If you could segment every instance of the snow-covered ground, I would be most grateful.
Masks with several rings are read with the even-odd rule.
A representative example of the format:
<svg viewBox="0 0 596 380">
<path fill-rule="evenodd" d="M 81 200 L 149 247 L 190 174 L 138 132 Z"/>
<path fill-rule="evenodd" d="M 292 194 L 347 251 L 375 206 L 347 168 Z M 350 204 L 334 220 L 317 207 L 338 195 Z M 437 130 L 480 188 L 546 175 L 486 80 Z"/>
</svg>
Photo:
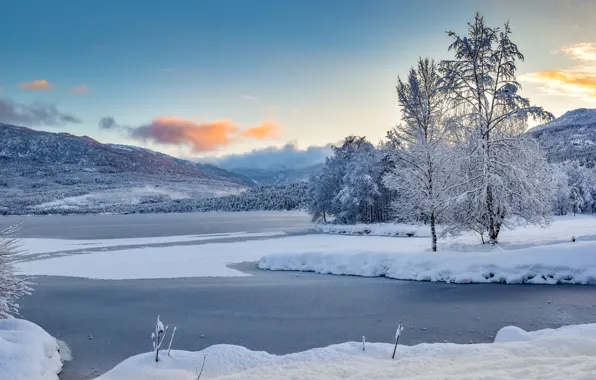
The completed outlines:
<svg viewBox="0 0 596 380">
<path fill-rule="evenodd" d="M 573 236 L 580 240 L 596 240 L 596 218 L 588 215 L 567 216 L 555 216 L 553 223 L 545 229 L 539 226 L 523 226 L 510 230 L 504 229 L 500 235 L 500 246 L 510 249 L 569 242 Z M 428 225 L 411 225 L 400 223 L 390 223 L 343 225 L 338 225 L 330 224 L 317 224 L 314 229 L 319 232 L 334 234 L 355 235 L 415 237 L 430 237 L 430 229 Z M 478 250 L 483 248 L 478 246 L 481 241 L 479 237 L 472 233 L 465 233 L 454 238 L 439 239 L 439 243 L 441 250 Z M 442 227 L 438 226 L 439 232 Z"/>
<path fill-rule="evenodd" d="M 202 184 L 192 184 L 189 191 L 189 185 L 183 186 L 177 186 L 174 184 L 157 187 L 153 185 L 126 187 L 96 191 L 81 195 L 66 197 L 32 206 L 29 208 L 37 211 L 50 209 L 54 210 L 59 209 L 66 211 L 70 211 L 84 209 L 100 210 L 111 206 L 124 205 L 135 205 L 150 202 L 172 200 L 179 200 L 191 198 L 222 197 L 222 196 L 239 194 L 246 190 L 244 187 L 227 184 L 228 186 L 218 186 L 211 183 Z"/>
<path fill-rule="evenodd" d="M 489 283 L 493 282 L 513 284 L 522 283 L 549 284 L 596 284 L 596 239 L 596 218 L 589 216 L 557 217 L 551 226 L 543 228 L 533 226 L 503 231 L 499 247 L 481 246 L 473 234 L 465 234 L 459 237 L 440 240 L 440 251 L 436 253 L 428 252 L 428 239 L 403 239 L 385 240 L 387 246 L 379 248 L 371 246 L 367 249 L 356 248 L 309 251 L 293 254 L 282 252 L 265 256 L 259 261 L 259 268 L 273 270 L 292 270 L 345 275 L 370 276 L 384 276 L 397 279 L 424 281 L 439 281 L 461 283 Z M 572 237 L 576 238 L 577 242 L 571 243 Z"/>
<path fill-rule="evenodd" d="M 61 372 L 62 364 L 57 341 L 40 327 L 29 321 L 18 319 L 0 319 L 0 379 L 5 380 L 58 380 L 57 374 Z"/>
<path fill-rule="evenodd" d="M 292 255 L 282 253 L 263 257 L 259 263 L 259 268 L 273 270 L 288 270 L 309 271 L 319 273 L 373 277 L 378 276 L 406 280 L 451 282 L 456 283 L 499 283 L 516 284 L 523 283 L 546 284 L 596 284 L 596 241 L 571 243 L 510 250 L 496 249 L 486 252 L 415 252 L 401 253 L 393 251 L 388 247 L 383 251 L 367 251 L 361 252 L 352 250 L 343 252 L 308 252 Z"/>
<path fill-rule="evenodd" d="M 204 371 L 200 379 L 240 379 L 244 380 L 291 379 L 309 380 L 314 379 L 338 380 L 347 378 L 357 380 L 433 379 L 540 380 L 551 378 L 571 380 L 596 379 L 596 324 L 563 327 L 556 330 L 542 330 L 534 332 L 526 332 L 516 327 L 507 327 L 500 330 L 492 344 L 422 344 L 414 346 L 398 346 L 395 360 L 391 359 L 393 345 L 386 343 L 367 343 L 363 352 L 361 342 L 350 342 L 282 356 L 248 350 L 243 347 L 227 345 L 214 345 L 200 352 L 172 351 L 169 358 L 165 351 L 160 354 L 161 362 L 155 363 L 153 353 L 138 355 L 126 360 L 95 380 L 195 380 L 200 367 L 205 359 Z"/>
</svg>

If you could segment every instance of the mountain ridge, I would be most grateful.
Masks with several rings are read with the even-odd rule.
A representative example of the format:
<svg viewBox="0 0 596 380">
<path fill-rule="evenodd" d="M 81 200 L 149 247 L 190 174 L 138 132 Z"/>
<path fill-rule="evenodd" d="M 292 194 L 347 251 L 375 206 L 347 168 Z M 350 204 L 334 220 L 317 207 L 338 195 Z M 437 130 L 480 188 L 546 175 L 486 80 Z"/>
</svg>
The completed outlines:
<svg viewBox="0 0 596 380">
<path fill-rule="evenodd" d="M 596 160 L 596 109 L 579 108 L 579 109 L 568 111 L 560 117 L 554 120 L 528 130 L 528 134 L 537 140 L 547 154 L 549 161 L 555 163 L 567 160 L 577 160 L 583 163 L 588 163 L 593 164 Z"/>
</svg>

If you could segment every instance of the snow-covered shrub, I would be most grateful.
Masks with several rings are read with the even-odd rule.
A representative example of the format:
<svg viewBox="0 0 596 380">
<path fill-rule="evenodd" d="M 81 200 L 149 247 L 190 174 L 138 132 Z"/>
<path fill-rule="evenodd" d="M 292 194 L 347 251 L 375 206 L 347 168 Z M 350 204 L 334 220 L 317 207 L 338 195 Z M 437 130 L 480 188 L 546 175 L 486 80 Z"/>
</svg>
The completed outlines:
<svg viewBox="0 0 596 380">
<path fill-rule="evenodd" d="M 159 360 L 159 352 L 167 334 L 169 326 L 164 326 L 160 319 L 160 317 L 158 314 L 155 330 L 151 335 L 151 339 L 153 344 L 153 350 L 155 353 L 155 361 L 158 362 Z M 174 337 L 175 337 L 176 328 L 175 325 L 171 336 L 170 341 L 168 348 L 168 355 L 169 355 Z"/>
<path fill-rule="evenodd" d="M 28 295 L 32 290 L 31 285 L 26 279 L 18 278 L 15 267 L 12 264 L 17 255 L 21 253 L 18 243 L 14 236 L 18 229 L 16 225 L 0 230 L 0 319 L 8 318 L 12 314 L 17 314 L 19 309 L 18 300 L 21 296 Z"/>
</svg>

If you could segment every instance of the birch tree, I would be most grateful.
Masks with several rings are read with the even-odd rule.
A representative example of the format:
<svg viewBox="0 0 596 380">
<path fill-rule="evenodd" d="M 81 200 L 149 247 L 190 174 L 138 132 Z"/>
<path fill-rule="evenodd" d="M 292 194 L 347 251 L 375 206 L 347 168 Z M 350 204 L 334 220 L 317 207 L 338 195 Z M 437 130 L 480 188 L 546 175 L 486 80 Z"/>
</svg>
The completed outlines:
<svg viewBox="0 0 596 380">
<path fill-rule="evenodd" d="M 399 77 L 397 87 L 398 101 L 400 106 L 402 123 L 388 133 L 389 145 L 395 147 L 393 151 L 395 167 L 384 176 L 384 185 L 400 194 L 393 204 L 396 214 L 400 219 L 409 220 L 422 218 L 430 223 L 432 251 L 437 251 L 437 235 L 436 226 L 437 220 L 449 204 L 449 189 L 451 185 L 453 172 L 448 166 L 454 164 L 448 159 L 449 153 L 447 145 L 446 132 L 442 122 L 445 104 L 445 96 L 440 90 L 440 76 L 435 61 L 427 58 L 419 60 L 416 68 L 411 69 L 405 82 Z"/>
<path fill-rule="evenodd" d="M 548 223 L 552 207 L 552 192 L 549 188 L 547 162 L 539 147 L 529 138 L 522 136 L 528 126 L 528 119 L 533 118 L 540 121 L 552 120 L 553 116 L 542 108 L 531 105 L 530 101 L 519 94 L 521 86 L 516 80 L 517 62 L 524 59 L 516 44 L 511 41 L 511 29 L 507 22 L 502 29 L 486 26 L 484 18 L 477 13 L 473 22 L 468 24 L 468 35 L 463 37 L 451 31 L 447 33 L 453 41 L 448 50 L 454 53 L 454 59 L 442 61 L 443 89 L 448 96 L 451 108 L 460 112 L 450 123 L 456 127 L 465 158 L 460 177 L 465 180 L 460 189 L 458 212 L 452 213 L 451 226 L 453 230 L 469 229 L 486 231 L 490 243 L 496 243 L 501 229 L 508 221 L 516 218 L 532 224 L 543 224 Z"/>
</svg>

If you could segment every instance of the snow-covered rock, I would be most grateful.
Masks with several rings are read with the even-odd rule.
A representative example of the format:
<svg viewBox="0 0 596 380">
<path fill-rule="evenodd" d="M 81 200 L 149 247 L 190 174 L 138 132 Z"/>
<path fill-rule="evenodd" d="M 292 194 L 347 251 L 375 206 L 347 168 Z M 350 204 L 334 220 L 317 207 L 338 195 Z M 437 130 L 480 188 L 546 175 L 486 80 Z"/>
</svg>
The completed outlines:
<svg viewBox="0 0 596 380">
<path fill-rule="evenodd" d="M 0 319 L 0 379 L 5 380 L 58 380 L 58 375 L 61 371 L 62 367 L 57 341 L 38 325 L 22 319 Z"/>
<path fill-rule="evenodd" d="M 397 346 L 396 360 L 390 360 L 394 345 L 386 343 L 367 343 L 363 352 L 361 342 L 344 343 L 281 356 L 250 350 L 240 346 L 217 345 L 198 352 L 172 351 L 170 357 L 164 354 L 156 364 L 153 353 L 142 354 L 126 360 L 95 380 L 195 380 L 204 360 L 205 364 L 201 379 L 219 379 L 266 380 L 270 379 L 331 380 L 349 379 L 356 380 L 434 379 L 455 380 L 489 379 L 494 380 L 541 380 L 547 378 L 575 380 L 596 378 L 596 367 L 593 362 L 596 351 L 596 323 L 525 333 L 525 339 L 487 344 L 422 344 L 414 346 Z M 505 331 L 512 331 L 513 327 L 507 327 Z"/>
</svg>

